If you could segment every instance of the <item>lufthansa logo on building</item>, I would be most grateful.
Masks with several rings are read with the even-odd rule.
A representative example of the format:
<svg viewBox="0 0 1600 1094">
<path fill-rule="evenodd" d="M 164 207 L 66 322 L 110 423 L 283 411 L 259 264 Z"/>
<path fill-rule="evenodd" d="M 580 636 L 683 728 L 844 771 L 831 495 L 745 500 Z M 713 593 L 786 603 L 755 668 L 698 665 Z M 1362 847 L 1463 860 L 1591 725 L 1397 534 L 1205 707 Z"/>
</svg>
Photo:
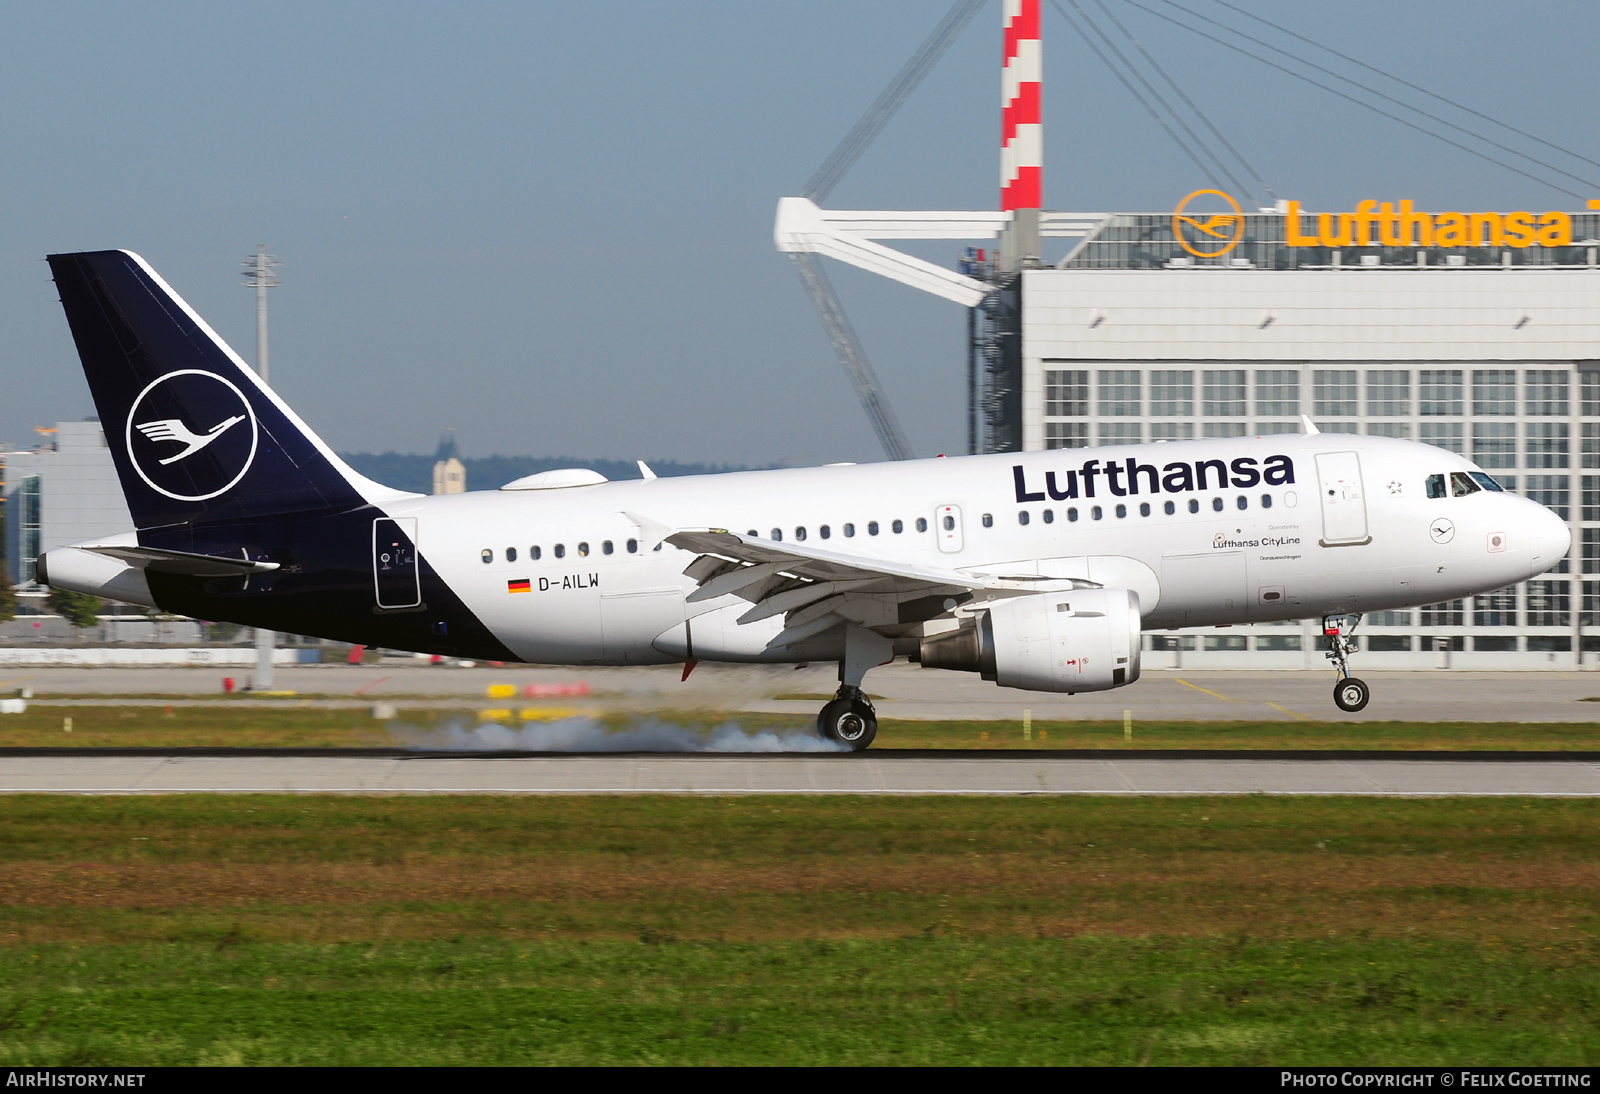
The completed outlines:
<svg viewBox="0 0 1600 1094">
<path fill-rule="evenodd" d="M 125 442 L 131 463 L 142 479 L 155 491 L 176 501 L 201 502 L 217 497 L 235 486 L 251 467 L 257 450 L 258 426 L 252 408 L 240 389 L 227 379 L 205 370 L 187 369 L 169 373 L 148 384 L 133 402 L 126 424 Z"/>
<path fill-rule="evenodd" d="M 1204 189 L 1191 192 L 1179 202 L 1173 214 L 1172 225 L 1174 236 L 1181 247 L 1190 254 L 1201 258 L 1216 257 L 1228 253 L 1241 242 L 1244 229 L 1244 219 L 1240 205 L 1229 195 L 1219 190 Z M 1190 209 L 1192 204 L 1204 206 L 1225 205 L 1224 209 Z"/>
</svg>

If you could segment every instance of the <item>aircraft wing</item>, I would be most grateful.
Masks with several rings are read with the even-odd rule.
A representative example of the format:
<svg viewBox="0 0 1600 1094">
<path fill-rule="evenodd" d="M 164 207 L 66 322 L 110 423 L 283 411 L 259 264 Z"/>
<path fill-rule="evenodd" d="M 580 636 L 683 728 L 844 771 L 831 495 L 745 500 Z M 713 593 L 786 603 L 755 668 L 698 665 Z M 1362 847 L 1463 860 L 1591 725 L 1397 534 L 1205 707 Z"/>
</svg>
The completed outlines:
<svg viewBox="0 0 1600 1094">
<path fill-rule="evenodd" d="M 734 595 L 753 605 L 738 620 L 741 625 L 784 613 L 785 629 L 772 644 L 787 646 L 849 621 L 888 635 L 902 634 L 913 625 L 949 613 L 975 597 L 991 595 L 1009 596 L 1091 584 L 1085 581 L 1049 581 L 1030 576 L 1013 578 L 965 572 L 878 558 L 868 558 L 799 543 L 777 542 L 720 529 L 673 530 L 661 540 L 699 556 L 683 571 L 700 586 L 686 598 L 691 604 Z"/>
</svg>

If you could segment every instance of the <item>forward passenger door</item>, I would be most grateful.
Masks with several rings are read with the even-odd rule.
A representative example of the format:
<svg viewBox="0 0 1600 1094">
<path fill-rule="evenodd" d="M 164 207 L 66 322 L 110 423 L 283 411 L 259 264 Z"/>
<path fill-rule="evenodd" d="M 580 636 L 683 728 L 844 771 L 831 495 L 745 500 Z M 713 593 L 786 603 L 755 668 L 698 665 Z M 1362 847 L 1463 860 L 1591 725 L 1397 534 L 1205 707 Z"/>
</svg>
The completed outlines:
<svg viewBox="0 0 1600 1094">
<path fill-rule="evenodd" d="M 1354 451 L 1329 453 L 1320 453 L 1315 456 L 1319 480 L 1323 529 L 1322 546 L 1358 545 L 1370 542 L 1359 455 Z"/>
</svg>

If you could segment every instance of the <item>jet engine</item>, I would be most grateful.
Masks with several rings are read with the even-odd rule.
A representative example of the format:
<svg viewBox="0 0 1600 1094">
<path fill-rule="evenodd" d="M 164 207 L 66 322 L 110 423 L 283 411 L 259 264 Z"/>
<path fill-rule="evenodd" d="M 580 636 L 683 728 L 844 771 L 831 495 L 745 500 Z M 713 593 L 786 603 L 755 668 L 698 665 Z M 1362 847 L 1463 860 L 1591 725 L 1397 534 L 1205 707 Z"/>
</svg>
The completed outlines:
<svg viewBox="0 0 1600 1094">
<path fill-rule="evenodd" d="M 1128 589 L 1096 588 L 1025 596 L 999 601 L 963 623 L 959 629 L 921 638 L 918 661 L 924 667 L 974 671 L 1004 687 L 1051 692 L 1103 691 L 1127 685 L 1140 678 L 1141 618 L 1139 595 Z"/>
</svg>

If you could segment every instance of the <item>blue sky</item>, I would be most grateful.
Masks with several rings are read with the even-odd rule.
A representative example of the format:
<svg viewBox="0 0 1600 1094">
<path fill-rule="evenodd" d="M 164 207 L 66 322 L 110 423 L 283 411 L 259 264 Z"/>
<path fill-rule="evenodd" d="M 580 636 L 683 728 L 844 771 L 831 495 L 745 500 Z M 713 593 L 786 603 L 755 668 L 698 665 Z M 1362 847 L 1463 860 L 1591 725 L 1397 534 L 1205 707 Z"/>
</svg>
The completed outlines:
<svg viewBox="0 0 1600 1094">
<path fill-rule="evenodd" d="M 463 451 L 770 463 L 880 458 L 878 447 L 789 265 L 770 242 L 774 202 L 797 190 L 946 10 L 945 0 L 811 3 L 537 4 L 7 5 L 0 49 L 0 189 L 8 215 L 0 236 L 1 440 L 28 444 L 34 426 L 93 412 L 42 257 L 52 251 L 123 246 L 141 252 L 248 360 L 253 354 L 253 300 L 237 271 L 259 241 L 284 262 L 273 300 L 273 383 L 337 449 L 430 451 L 441 428 L 455 427 Z M 1218 49 L 1117 0 L 1106 2 L 1281 194 L 1327 209 L 1410 196 L 1423 208 L 1581 208 L 1580 203 Z M 1253 11 L 1600 160 L 1591 49 L 1600 36 L 1600 6 L 1576 3 L 1238 3 Z M 828 202 L 838 208 L 992 208 L 996 201 L 1000 10 L 992 0 Z M 1045 22 L 1046 205 L 1067 210 L 1165 209 L 1204 179 L 1046 3 Z M 850 270 L 829 268 L 918 455 L 963 449 L 964 313 L 957 307 Z M 924 257 L 952 262 L 960 243 L 919 245 Z M 1213 0 L 1184 0 L 1186 7 L 1223 17 Z"/>
</svg>

